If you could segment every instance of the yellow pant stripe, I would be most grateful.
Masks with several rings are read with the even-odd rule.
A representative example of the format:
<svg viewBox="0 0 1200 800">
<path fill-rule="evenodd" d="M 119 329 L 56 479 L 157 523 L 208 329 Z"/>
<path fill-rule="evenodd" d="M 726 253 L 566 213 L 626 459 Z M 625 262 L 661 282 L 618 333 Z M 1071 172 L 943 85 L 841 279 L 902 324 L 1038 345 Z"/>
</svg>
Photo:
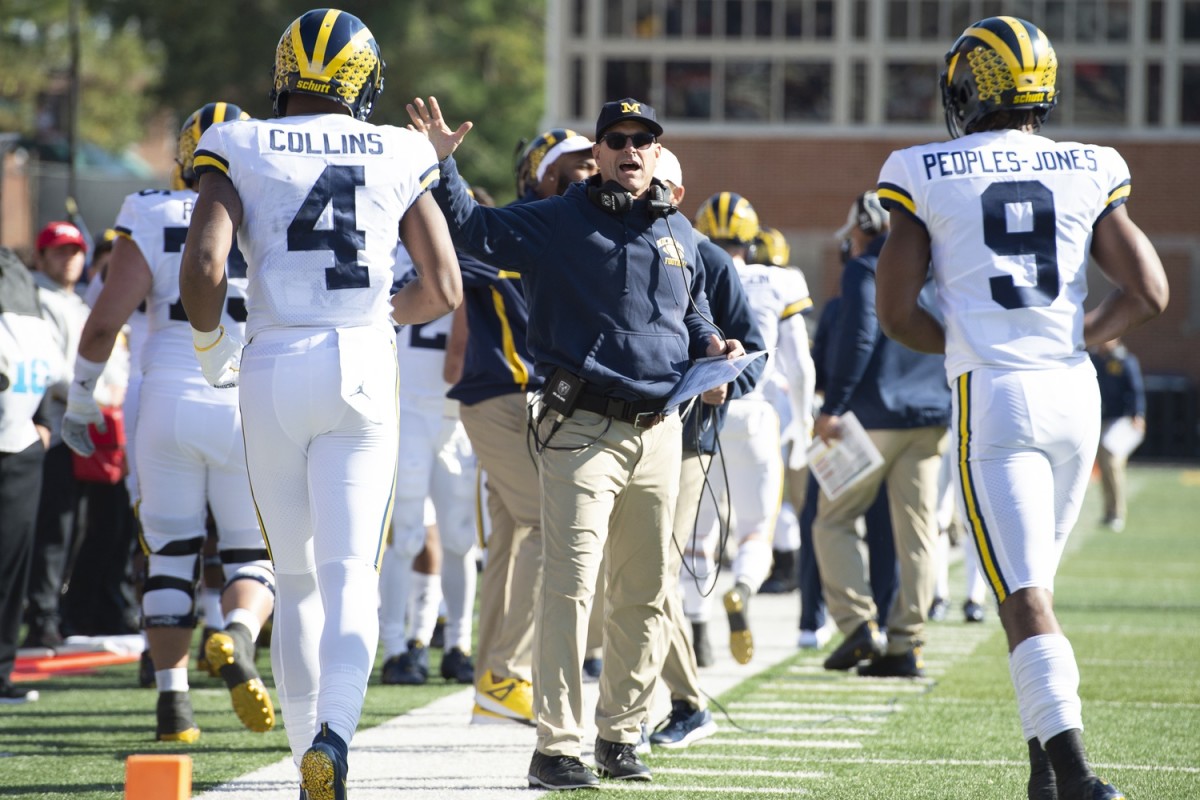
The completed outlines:
<svg viewBox="0 0 1200 800">
<path fill-rule="evenodd" d="M 956 391 L 959 403 L 958 434 L 958 456 L 959 478 L 964 501 L 965 521 L 977 546 L 981 567 L 999 602 L 1003 603 L 1008 594 L 1007 586 L 997 567 L 987 528 L 980 511 L 969 462 L 971 442 L 970 421 L 970 373 L 965 373 L 957 379 Z"/>
</svg>

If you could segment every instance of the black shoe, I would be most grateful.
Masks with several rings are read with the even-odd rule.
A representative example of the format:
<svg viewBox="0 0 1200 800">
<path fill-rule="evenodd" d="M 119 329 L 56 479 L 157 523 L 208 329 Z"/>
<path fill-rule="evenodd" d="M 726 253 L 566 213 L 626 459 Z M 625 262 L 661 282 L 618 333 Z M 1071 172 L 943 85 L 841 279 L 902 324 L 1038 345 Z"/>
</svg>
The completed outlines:
<svg viewBox="0 0 1200 800">
<path fill-rule="evenodd" d="M 1094 775 L 1079 781 L 1068 787 L 1058 787 L 1058 800 L 1125 800 L 1126 795 L 1107 781 Z"/>
<path fill-rule="evenodd" d="M 461 684 L 473 685 L 475 681 L 474 666 L 471 658 L 458 647 L 454 647 L 444 652 L 440 669 L 441 675 L 445 680 Z"/>
<path fill-rule="evenodd" d="M 585 658 L 582 665 L 583 679 L 586 682 L 594 682 L 598 681 L 602 670 L 602 658 Z"/>
<path fill-rule="evenodd" d="M 693 638 L 692 643 L 696 662 L 698 667 L 709 667 L 715 662 L 710 642 L 707 633 L 706 622 L 692 622 L 692 628 Z"/>
<path fill-rule="evenodd" d="M 555 756 L 543 754 L 535 750 L 530 765 L 527 777 L 530 788 L 538 787 L 552 790 L 593 789 L 599 788 L 599 778 L 576 757 L 561 755 Z"/>
<path fill-rule="evenodd" d="M 618 780 L 647 781 L 652 780 L 651 771 L 641 760 L 636 751 L 636 743 L 623 744 L 597 738 L 595 743 L 594 754 L 600 775 Z"/>
<path fill-rule="evenodd" d="M 969 600 L 964 603 L 963 610 L 965 621 L 969 623 L 978 623 L 984 620 L 985 613 L 983 605 L 974 601 Z"/>
<path fill-rule="evenodd" d="M 314 738 L 310 747 L 304 754 L 300 765 L 301 789 L 309 800 L 346 800 L 347 795 L 346 786 L 348 771 L 347 743 L 337 734 L 330 730 L 327 723 L 322 723 L 318 734 Z"/>
<path fill-rule="evenodd" d="M 754 652 L 754 644 L 748 621 L 748 605 L 752 592 L 746 584 L 739 582 L 724 595 L 723 602 L 728 617 L 731 655 L 738 664 L 747 664 L 752 660 Z"/>
<path fill-rule="evenodd" d="M 923 662 L 920 645 L 916 645 L 905 653 L 890 655 L 881 655 L 864 664 L 857 667 L 857 674 L 864 677 L 885 677 L 916 678 L 924 676 Z"/>
<path fill-rule="evenodd" d="M 0 704 L 7 705 L 15 705 L 29 703 L 39 701 L 39 691 L 16 686 L 6 680 L 0 682 Z"/>
<path fill-rule="evenodd" d="M 947 618 L 949 607 L 949 603 L 945 598 L 939 597 L 935 597 L 928 612 L 928 619 L 931 621 L 941 622 Z"/>
<path fill-rule="evenodd" d="M 230 691 L 232 706 L 239 719 L 246 728 L 255 732 L 266 732 L 274 728 L 275 718 L 272 700 L 258 672 L 254 661 L 256 650 L 254 640 L 248 628 L 240 623 L 234 622 L 222 631 L 214 631 L 209 637 L 206 644 L 206 652 L 209 669 L 215 669 Z"/>
<path fill-rule="evenodd" d="M 797 557 L 798 551 L 785 551 L 773 550 L 773 564 L 770 574 L 759 588 L 759 594 L 787 594 L 799 589 Z"/>
<path fill-rule="evenodd" d="M 1055 772 L 1047 754 L 1041 745 L 1039 740 L 1035 737 L 1027 742 L 1030 758 L 1030 775 L 1027 787 L 1028 800 L 1058 800 Z"/>
<path fill-rule="evenodd" d="M 671 714 L 663 725 L 654 733 L 649 736 L 649 743 L 669 749 L 678 749 L 685 748 L 692 743 L 708 737 L 716 733 L 717 727 L 708 708 L 701 710 L 693 707 L 686 700 L 673 700 Z"/>
<path fill-rule="evenodd" d="M 64 644 L 64 638 L 61 633 L 57 622 L 52 620 L 42 623 L 36 623 L 30 625 L 25 638 L 20 649 L 54 649 L 60 647 Z"/>
<path fill-rule="evenodd" d="M 875 620 L 864 622 L 849 635 L 844 640 L 824 661 L 824 668 L 828 670 L 848 670 L 856 666 L 859 662 L 883 656 L 886 650 L 886 638 L 881 634 Z"/>
<path fill-rule="evenodd" d="M 381 679 L 384 684 L 395 685 L 422 685 L 427 682 L 429 671 L 429 658 L 428 649 L 420 642 L 416 640 L 409 640 L 406 652 L 388 658 L 383 665 Z"/>
</svg>

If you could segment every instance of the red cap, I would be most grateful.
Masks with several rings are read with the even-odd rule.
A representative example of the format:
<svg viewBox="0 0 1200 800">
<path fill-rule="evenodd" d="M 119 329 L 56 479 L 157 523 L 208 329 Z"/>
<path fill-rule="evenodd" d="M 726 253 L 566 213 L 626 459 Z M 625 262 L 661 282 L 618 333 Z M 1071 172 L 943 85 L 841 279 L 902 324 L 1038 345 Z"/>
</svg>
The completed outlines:
<svg viewBox="0 0 1200 800">
<path fill-rule="evenodd" d="M 77 245 L 87 252 L 87 244 L 80 231 L 75 225 L 66 221 L 55 221 L 47 224 L 38 235 L 36 241 L 36 250 L 40 252 L 51 247 L 70 244 Z"/>
</svg>

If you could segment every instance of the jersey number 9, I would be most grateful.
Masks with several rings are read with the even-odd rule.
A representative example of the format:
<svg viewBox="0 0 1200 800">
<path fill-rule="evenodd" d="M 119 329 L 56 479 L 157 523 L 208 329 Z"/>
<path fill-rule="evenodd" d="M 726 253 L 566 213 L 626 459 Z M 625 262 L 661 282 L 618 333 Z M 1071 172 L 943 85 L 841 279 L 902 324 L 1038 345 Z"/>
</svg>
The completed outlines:
<svg viewBox="0 0 1200 800">
<path fill-rule="evenodd" d="M 1060 282 L 1057 259 L 1056 218 L 1053 193 L 1039 181 L 1016 181 L 992 184 L 981 196 L 984 242 L 998 256 L 1035 256 L 1036 283 L 1033 287 L 1016 286 L 1012 274 L 990 278 L 992 299 L 1007 309 L 1049 306 L 1059 294 Z M 1032 227 L 1027 230 L 1010 230 L 1007 211 L 1010 206 L 1027 207 L 1032 219 Z"/>
</svg>

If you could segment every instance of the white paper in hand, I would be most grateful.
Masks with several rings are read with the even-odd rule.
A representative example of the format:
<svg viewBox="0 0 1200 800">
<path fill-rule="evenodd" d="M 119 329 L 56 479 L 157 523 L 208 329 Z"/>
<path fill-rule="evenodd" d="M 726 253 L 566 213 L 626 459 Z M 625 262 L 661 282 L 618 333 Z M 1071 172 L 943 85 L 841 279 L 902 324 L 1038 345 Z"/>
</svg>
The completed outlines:
<svg viewBox="0 0 1200 800">
<path fill-rule="evenodd" d="M 688 370 L 674 390 L 666 405 L 668 410 L 676 407 L 690 399 L 707 391 L 731 382 L 751 363 L 758 358 L 766 356 L 768 351 L 763 350 L 745 354 L 730 360 L 725 354 L 696 360 Z"/>
<path fill-rule="evenodd" d="M 843 437 L 829 444 L 816 436 L 808 450 L 809 467 L 826 497 L 833 500 L 883 465 L 883 458 L 852 411 L 840 417 Z"/>
<path fill-rule="evenodd" d="M 1115 457 L 1121 459 L 1128 458 L 1144 439 L 1144 434 L 1134 426 L 1132 417 L 1121 417 L 1113 422 L 1105 432 L 1100 441 L 1101 446 Z"/>
</svg>

